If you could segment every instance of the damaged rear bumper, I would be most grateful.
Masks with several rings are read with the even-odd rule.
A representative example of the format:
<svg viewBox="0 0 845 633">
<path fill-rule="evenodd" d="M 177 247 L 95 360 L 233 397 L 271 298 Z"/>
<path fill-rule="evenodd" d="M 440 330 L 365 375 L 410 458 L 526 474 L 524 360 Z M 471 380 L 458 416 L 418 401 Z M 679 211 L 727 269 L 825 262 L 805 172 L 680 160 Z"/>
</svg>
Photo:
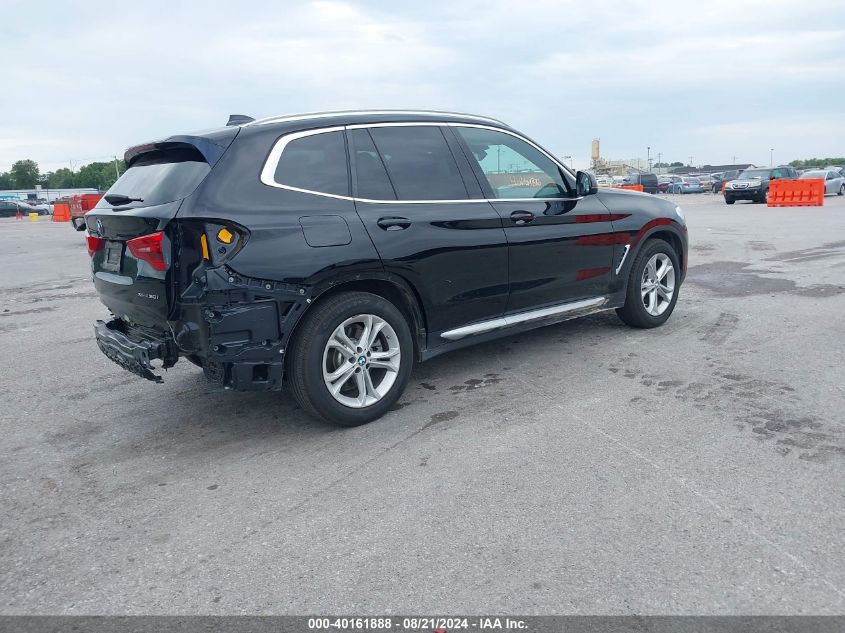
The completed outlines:
<svg viewBox="0 0 845 633">
<path fill-rule="evenodd" d="M 190 286 L 183 292 L 171 317 L 155 332 L 118 318 L 108 322 L 97 321 L 95 325 L 96 340 L 102 352 L 114 362 L 134 374 L 155 382 L 162 382 L 162 377 L 156 374 L 153 361 L 160 360 L 162 369 L 172 368 L 182 355 L 203 368 L 206 378 L 216 386 L 239 391 L 272 391 L 282 389 L 285 349 L 294 325 L 310 299 L 308 291 L 300 286 L 293 287 L 277 282 L 247 278 L 225 269 L 203 269 L 196 272 Z"/>
<path fill-rule="evenodd" d="M 131 334 L 123 322 L 118 319 L 114 319 L 108 322 L 97 320 L 94 327 L 97 344 L 103 353 L 114 362 L 125 369 L 141 377 L 158 383 L 162 382 L 162 378 L 154 373 L 151 361 L 156 360 L 162 360 L 162 368 L 172 367 L 178 359 L 178 352 L 173 341 L 166 339 L 158 339 L 139 335 L 136 331 Z"/>
</svg>

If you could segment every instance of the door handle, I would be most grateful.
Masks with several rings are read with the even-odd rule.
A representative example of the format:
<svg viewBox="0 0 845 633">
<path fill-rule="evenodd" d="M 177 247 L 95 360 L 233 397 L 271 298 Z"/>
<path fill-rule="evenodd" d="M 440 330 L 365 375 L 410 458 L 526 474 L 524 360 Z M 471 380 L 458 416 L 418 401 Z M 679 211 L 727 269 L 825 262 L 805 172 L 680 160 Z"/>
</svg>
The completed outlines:
<svg viewBox="0 0 845 633">
<path fill-rule="evenodd" d="M 406 218 L 398 217 L 384 217 L 377 220 L 377 225 L 385 231 L 394 231 L 406 229 L 411 225 L 411 221 Z"/>
<path fill-rule="evenodd" d="M 524 225 L 529 223 L 535 219 L 535 215 L 530 212 L 522 210 L 513 211 L 510 215 L 510 218 L 513 223 L 517 225 Z"/>
</svg>

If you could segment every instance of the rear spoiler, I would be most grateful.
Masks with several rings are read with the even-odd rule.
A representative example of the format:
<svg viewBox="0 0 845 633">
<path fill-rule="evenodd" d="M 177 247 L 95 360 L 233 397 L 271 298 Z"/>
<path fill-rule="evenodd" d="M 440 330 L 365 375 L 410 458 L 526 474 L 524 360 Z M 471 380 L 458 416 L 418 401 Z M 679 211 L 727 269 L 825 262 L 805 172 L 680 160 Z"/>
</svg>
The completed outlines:
<svg viewBox="0 0 845 633">
<path fill-rule="evenodd" d="M 189 146 L 200 152 L 208 164 L 213 167 L 220 159 L 239 132 L 240 127 L 228 127 L 197 135 L 176 135 L 160 140 L 135 146 L 126 150 L 124 157 L 127 167 L 131 167 L 132 163 L 145 154 L 152 152 Z"/>
</svg>

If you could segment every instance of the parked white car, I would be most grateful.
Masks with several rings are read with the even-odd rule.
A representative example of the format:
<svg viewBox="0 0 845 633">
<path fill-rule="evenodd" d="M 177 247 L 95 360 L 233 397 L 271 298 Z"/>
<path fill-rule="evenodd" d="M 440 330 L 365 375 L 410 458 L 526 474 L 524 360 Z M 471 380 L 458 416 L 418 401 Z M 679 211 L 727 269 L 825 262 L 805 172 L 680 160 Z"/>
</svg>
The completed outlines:
<svg viewBox="0 0 845 633">
<path fill-rule="evenodd" d="M 842 173 L 831 169 L 832 170 L 814 170 L 808 171 L 800 175 L 800 179 L 823 179 L 825 182 L 825 194 L 832 194 L 845 195 L 845 178 Z"/>
</svg>

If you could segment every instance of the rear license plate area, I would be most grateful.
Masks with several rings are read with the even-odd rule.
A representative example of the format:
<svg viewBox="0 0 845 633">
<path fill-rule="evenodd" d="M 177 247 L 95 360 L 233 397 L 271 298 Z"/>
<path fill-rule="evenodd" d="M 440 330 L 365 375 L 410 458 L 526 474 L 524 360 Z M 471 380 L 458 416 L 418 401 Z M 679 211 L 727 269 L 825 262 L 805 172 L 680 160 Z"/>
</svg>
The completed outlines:
<svg viewBox="0 0 845 633">
<path fill-rule="evenodd" d="M 102 270 L 112 272 L 119 273 L 121 265 L 123 249 L 123 242 L 106 242 L 104 256 L 102 264 Z"/>
</svg>

